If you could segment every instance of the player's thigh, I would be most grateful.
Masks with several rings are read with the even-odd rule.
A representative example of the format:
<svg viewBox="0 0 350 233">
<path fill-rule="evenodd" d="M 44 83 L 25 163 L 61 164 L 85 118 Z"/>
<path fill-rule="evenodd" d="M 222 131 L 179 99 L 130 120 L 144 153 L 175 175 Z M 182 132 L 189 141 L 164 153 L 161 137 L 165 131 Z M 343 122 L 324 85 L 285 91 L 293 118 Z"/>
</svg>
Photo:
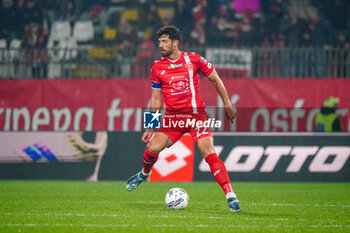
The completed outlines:
<svg viewBox="0 0 350 233">
<path fill-rule="evenodd" d="M 156 154 L 160 152 L 167 147 L 170 147 L 168 146 L 172 145 L 172 141 L 169 136 L 164 133 L 160 132 L 155 132 L 154 136 L 150 142 L 148 146 L 148 150 L 152 153 Z"/>
<path fill-rule="evenodd" d="M 213 136 L 211 135 L 207 135 L 209 136 L 201 137 L 197 140 L 197 146 L 200 152 L 204 159 L 207 155 L 214 153 L 216 153 L 214 147 Z"/>
</svg>

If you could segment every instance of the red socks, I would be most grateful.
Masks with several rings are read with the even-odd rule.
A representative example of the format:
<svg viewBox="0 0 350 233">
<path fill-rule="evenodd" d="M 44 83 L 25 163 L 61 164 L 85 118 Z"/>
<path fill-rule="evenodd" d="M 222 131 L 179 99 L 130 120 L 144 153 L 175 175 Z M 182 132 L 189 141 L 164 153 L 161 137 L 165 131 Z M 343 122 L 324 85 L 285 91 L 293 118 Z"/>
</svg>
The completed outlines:
<svg viewBox="0 0 350 233">
<path fill-rule="evenodd" d="M 143 172 L 144 174 L 148 174 L 150 173 L 153 166 L 156 162 L 158 158 L 158 154 L 154 154 L 149 151 L 147 147 L 144 153 L 143 160 Z"/>
<path fill-rule="evenodd" d="M 209 165 L 211 171 L 218 184 L 219 184 L 225 193 L 225 195 L 229 193 L 233 193 L 233 191 L 228 174 L 225 166 L 223 162 L 218 157 L 216 153 L 211 153 L 213 154 L 209 154 L 205 159 L 206 161 Z"/>
<path fill-rule="evenodd" d="M 208 164 L 213 175 L 217 182 L 221 187 L 226 195 L 229 194 L 227 193 L 233 194 L 233 190 L 230 181 L 226 168 L 223 162 L 218 157 L 216 153 L 213 153 L 208 155 L 205 159 Z M 143 158 L 143 172 L 145 175 L 150 173 L 153 166 L 156 162 L 158 158 L 158 154 L 154 154 L 150 152 L 147 147 L 145 151 Z"/>
</svg>

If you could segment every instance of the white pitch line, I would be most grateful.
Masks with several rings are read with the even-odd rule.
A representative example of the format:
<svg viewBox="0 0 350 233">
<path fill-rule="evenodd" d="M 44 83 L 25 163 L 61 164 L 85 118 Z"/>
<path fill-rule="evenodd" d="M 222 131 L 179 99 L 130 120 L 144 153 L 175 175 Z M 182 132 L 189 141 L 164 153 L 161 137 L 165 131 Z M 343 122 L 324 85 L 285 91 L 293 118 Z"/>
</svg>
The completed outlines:
<svg viewBox="0 0 350 233">
<path fill-rule="evenodd" d="M 8 212 L 6 213 L 0 213 L 0 215 L 14 216 L 18 215 L 19 216 L 27 215 L 28 216 L 62 216 L 67 217 L 71 216 L 78 217 L 124 217 L 128 218 L 132 217 L 149 218 L 199 218 L 218 219 L 227 219 L 232 217 L 226 217 L 206 216 L 208 217 L 199 216 L 183 215 L 185 216 L 177 215 L 135 215 L 115 214 L 90 214 L 70 213 L 24 213 Z"/>
<path fill-rule="evenodd" d="M 259 205 L 266 206 L 298 206 L 303 207 L 301 206 L 310 207 L 335 207 L 350 208 L 350 205 L 346 205 L 330 204 L 306 204 L 288 203 L 251 203 L 247 202 L 246 204 L 245 202 L 242 204 L 250 206 L 248 205 L 259 206 Z M 142 201 L 138 201 L 136 202 L 130 202 L 128 203 L 146 204 L 162 204 L 165 202 L 149 201 L 151 202 Z M 193 203 L 202 203 L 200 202 L 190 202 Z"/>
<path fill-rule="evenodd" d="M 255 203 L 243 202 L 243 205 L 248 206 L 252 205 L 253 206 L 284 206 L 309 207 L 327 207 L 346 208 L 350 208 L 350 205 L 329 204 L 307 204 L 287 203 Z M 160 201 L 136 201 L 132 202 L 123 202 L 123 204 L 164 204 L 164 202 Z M 82 201 L 85 203 L 94 203 L 99 204 L 103 203 L 114 204 L 119 204 L 118 202 L 104 201 Z M 198 204 L 203 202 L 197 201 L 191 201 L 190 203 Z M 64 202 L 75 202 L 77 201 L 63 200 L 61 201 Z M 13 202 L 19 202 L 23 203 L 23 201 L 15 200 L 17 201 L 10 201 Z"/>
<path fill-rule="evenodd" d="M 306 207 L 335 207 L 350 208 L 350 205 L 345 205 L 327 204 L 305 204 L 287 203 L 246 203 L 246 205 L 263 206 L 289 206 Z"/>
<path fill-rule="evenodd" d="M 232 213 L 228 213 L 226 217 L 210 216 L 202 217 L 204 216 L 186 215 L 137 215 L 115 214 L 93 214 L 71 213 L 28 213 L 6 212 L 2 212 L 4 213 L 0 213 L 0 217 L 1 215 L 12 216 L 51 216 L 74 217 L 113 217 L 136 218 L 174 218 L 174 219 L 178 218 L 183 219 L 189 218 L 212 219 L 232 219 Z M 308 220 L 304 218 L 275 218 L 274 221 L 288 221 L 290 220 L 303 222 Z M 261 217 L 243 217 L 239 216 L 239 219 L 244 220 L 253 220 L 257 221 L 260 220 L 264 220 L 265 222 L 265 218 Z M 332 219 L 326 218 L 328 219 L 321 219 L 327 222 L 335 222 L 340 221 L 336 219 Z M 350 220 L 342 220 L 348 222 L 350 221 Z"/>
<path fill-rule="evenodd" d="M 245 202 L 242 204 L 247 205 L 252 205 L 257 206 L 261 205 L 266 206 L 295 206 L 316 207 L 337 207 L 350 208 L 350 205 L 346 205 L 330 204 L 306 204 L 288 203 L 253 203 Z M 150 202 L 144 201 L 138 201 L 134 202 L 130 202 L 128 203 L 143 204 L 162 204 L 165 202 L 153 201 L 148 201 Z M 202 203 L 198 201 L 194 202 L 193 201 L 189 203 Z"/>
<path fill-rule="evenodd" d="M 173 227 L 180 228 L 178 227 L 187 228 L 350 228 L 350 225 L 214 225 L 202 224 L 194 225 L 186 224 L 174 225 L 170 224 L 154 225 L 149 225 L 127 224 L 56 224 L 47 224 L 43 223 L 39 224 L 31 223 L 6 223 L 4 224 L 0 224 L 0 226 L 5 227 L 79 227 L 102 228 L 112 228 L 135 227 L 140 227 L 145 228 L 143 227 L 164 228 L 175 228 Z"/>
</svg>

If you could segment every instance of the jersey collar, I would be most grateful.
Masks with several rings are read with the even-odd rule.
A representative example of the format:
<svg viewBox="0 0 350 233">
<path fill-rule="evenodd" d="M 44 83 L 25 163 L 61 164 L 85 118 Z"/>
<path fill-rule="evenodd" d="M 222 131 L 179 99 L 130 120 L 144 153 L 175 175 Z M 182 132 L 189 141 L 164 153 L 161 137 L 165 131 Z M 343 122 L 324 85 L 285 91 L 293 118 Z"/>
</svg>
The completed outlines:
<svg viewBox="0 0 350 233">
<path fill-rule="evenodd" d="M 170 60 L 167 56 L 166 59 L 173 63 L 177 62 L 183 55 L 183 52 L 181 51 L 180 50 L 181 54 L 178 58 L 174 60 L 171 59 Z"/>
</svg>

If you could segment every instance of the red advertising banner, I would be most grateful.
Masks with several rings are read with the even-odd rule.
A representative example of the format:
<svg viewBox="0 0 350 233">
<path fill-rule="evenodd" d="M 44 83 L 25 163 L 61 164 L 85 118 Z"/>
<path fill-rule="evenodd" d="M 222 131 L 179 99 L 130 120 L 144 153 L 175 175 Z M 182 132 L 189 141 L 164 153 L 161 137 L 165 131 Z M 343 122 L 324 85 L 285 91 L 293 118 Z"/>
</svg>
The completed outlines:
<svg viewBox="0 0 350 233">
<path fill-rule="evenodd" d="M 159 154 L 159 158 L 157 162 L 152 169 L 152 173 L 149 178 L 149 181 L 174 181 L 189 182 L 193 180 L 194 162 L 194 143 L 190 134 L 185 134 L 172 146 L 164 150 Z"/>
<path fill-rule="evenodd" d="M 119 131 L 142 131 L 142 109 L 148 106 L 151 92 L 151 85 L 149 79 L 101 79 L 99 80 L 0 80 L 0 131 L 39 131 L 44 130 L 67 131 L 94 131 L 98 130 Z M 345 130 L 348 131 L 349 119 L 350 96 L 349 92 L 350 80 L 341 79 L 333 80 L 327 79 L 323 80 L 311 79 L 223 79 L 232 102 L 240 111 L 235 125 L 226 125 L 225 130 L 234 131 L 312 131 L 314 118 L 325 99 L 329 96 L 334 96 L 340 99 L 338 112 Z M 212 112 L 220 121 L 225 119 L 221 101 L 214 87 L 209 80 L 203 79 L 201 83 L 201 94 L 207 106 L 220 107 Z"/>
</svg>

